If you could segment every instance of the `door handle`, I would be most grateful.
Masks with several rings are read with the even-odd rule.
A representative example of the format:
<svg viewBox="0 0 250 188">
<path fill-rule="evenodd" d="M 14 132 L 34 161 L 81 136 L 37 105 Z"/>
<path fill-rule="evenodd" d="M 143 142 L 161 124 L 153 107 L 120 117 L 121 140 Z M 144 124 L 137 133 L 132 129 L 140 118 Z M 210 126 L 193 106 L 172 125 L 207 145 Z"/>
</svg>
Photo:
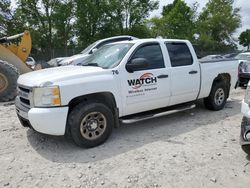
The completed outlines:
<svg viewBox="0 0 250 188">
<path fill-rule="evenodd" d="M 161 75 L 157 76 L 158 79 L 167 78 L 168 78 L 168 75 Z"/>
<path fill-rule="evenodd" d="M 198 72 L 199 71 L 193 70 L 188 73 L 190 74 L 197 74 Z"/>
</svg>

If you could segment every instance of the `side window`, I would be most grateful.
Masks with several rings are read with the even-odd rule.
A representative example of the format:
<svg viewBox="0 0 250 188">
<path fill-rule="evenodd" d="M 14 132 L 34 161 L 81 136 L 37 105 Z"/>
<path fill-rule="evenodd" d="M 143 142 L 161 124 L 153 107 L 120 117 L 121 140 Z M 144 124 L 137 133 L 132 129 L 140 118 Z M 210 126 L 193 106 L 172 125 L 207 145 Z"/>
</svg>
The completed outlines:
<svg viewBox="0 0 250 188">
<path fill-rule="evenodd" d="M 133 55 L 131 59 L 140 58 L 145 58 L 148 62 L 149 66 L 146 68 L 140 70 L 143 70 L 156 69 L 163 68 L 165 67 L 164 62 L 164 61 L 161 49 L 159 44 L 149 44 L 144 46 L 143 46 L 138 49 Z"/>
<path fill-rule="evenodd" d="M 166 45 L 170 58 L 172 68 L 173 67 L 183 66 L 192 65 L 193 63 L 193 58 L 191 53 L 188 47 L 185 43 L 166 43 Z"/>
</svg>

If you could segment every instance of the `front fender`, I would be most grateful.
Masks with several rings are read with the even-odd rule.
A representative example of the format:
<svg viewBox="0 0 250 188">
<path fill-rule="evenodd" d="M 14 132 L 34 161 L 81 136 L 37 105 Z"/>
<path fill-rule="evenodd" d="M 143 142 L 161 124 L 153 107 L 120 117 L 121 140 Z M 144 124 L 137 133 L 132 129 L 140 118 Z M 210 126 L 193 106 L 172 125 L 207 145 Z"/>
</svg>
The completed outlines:
<svg viewBox="0 0 250 188">
<path fill-rule="evenodd" d="M 61 100 L 62 105 L 67 106 L 71 100 L 80 96 L 87 95 L 95 93 L 99 93 L 106 92 L 112 93 L 115 99 L 116 104 L 122 114 L 121 109 L 121 95 L 119 94 L 120 88 L 119 82 L 115 79 L 113 75 L 93 75 L 95 76 L 84 77 L 80 79 L 79 78 L 65 81 L 59 84 L 60 88 Z"/>
</svg>

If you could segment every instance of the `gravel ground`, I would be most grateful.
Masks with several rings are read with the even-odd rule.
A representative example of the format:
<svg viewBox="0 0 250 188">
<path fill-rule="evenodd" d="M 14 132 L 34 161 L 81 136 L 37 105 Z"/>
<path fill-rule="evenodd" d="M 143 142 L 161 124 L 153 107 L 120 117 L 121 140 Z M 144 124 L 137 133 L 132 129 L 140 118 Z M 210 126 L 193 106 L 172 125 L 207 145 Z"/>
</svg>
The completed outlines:
<svg viewBox="0 0 250 188">
<path fill-rule="evenodd" d="M 119 128 L 114 130 L 112 136 L 104 145 L 90 149 L 82 149 L 61 137 L 55 137 L 42 135 L 21 126 L 16 116 L 14 106 L 1 104 L 0 109 L 0 187 L 104 187 L 108 188 L 123 187 L 198 187 L 238 187 L 250 187 L 250 158 L 240 149 L 239 140 L 240 124 L 242 117 L 240 113 L 240 103 L 245 92 L 241 89 L 232 92 L 224 110 L 216 112 L 208 111 L 199 103 L 197 108 L 187 111 L 155 119 L 128 125 L 123 125 Z"/>
</svg>

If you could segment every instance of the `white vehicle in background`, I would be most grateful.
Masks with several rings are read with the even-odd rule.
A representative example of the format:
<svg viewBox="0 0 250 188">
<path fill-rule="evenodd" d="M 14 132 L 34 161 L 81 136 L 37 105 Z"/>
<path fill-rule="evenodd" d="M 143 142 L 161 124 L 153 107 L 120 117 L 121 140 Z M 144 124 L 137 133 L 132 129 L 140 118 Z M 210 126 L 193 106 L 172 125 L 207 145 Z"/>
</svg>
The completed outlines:
<svg viewBox="0 0 250 188">
<path fill-rule="evenodd" d="M 238 61 L 239 66 L 238 71 L 238 81 L 239 86 L 243 87 L 247 86 L 248 83 L 250 79 L 250 52 L 243 52 L 245 53 L 241 53 L 236 56 L 235 59 L 239 60 Z"/>
<path fill-rule="evenodd" d="M 223 109 L 229 95 L 230 90 L 235 86 L 237 79 L 237 71 L 238 65 L 234 60 L 210 61 L 199 62 L 192 46 L 190 42 L 185 40 L 143 39 L 138 40 L 117 42 L 105 45 L 90 56 L 79 66 L 67 66 L 41 70 L 20 76 L 18 80 L 18 95 L 16 99 L 16 111 L 22 125 L 27 127 L 31 127 L 38 132 L 51 135 L 71 135 L 75 143 L 82 147 L 93 147 L 101 144 L 107 140 L 111 133 L 113 128 L 119 126 L 119 122 L 128 123 L 144 120 L 185 110 L 190 109 L 195 107 L 194 102 L 199 99 L 204 99 L 205 106 L 214 111 Z"/>
<path fill-rule="evenodd" d="M 225 58 L 221 55 L 209 55 L 207 56 L 206 56 L 200 59 L 202 61 L 208 61 L 213 60 L 211 61 L 216 60 L 221 60 Z"/>
<path fill-rule="evenodd" d="M 126 36 L 119 36 L 107 38 L 100 40 L 97 41 L 90 45 L 79 54 L 74 55 L 70 57 L 63 58 L 63 59 L 57 62 L 57 66 L 73 65 L 77 65 L 79 64 L 90 55 L 92 54 L 98 49 L 104 45 L 115 42 L 124 41 L 128 41 L 138 39 L 132 36 L 128 36 L 124 35 Z"/>
<path fill-rule="evenodd" d="M 231 53 L 223 55 L 223 58 L 231 58 L 232 59 L 236 57 L 239 53 Z"/>
<path fill-rule="evenodd" d="M 58 58 L 54 58 L 47 62 L 47 64 L 51 67 L 57 67 L 59 63 L 60 62 L 64 59 L 68 57 L 56 57 Z"/>
</svg>

